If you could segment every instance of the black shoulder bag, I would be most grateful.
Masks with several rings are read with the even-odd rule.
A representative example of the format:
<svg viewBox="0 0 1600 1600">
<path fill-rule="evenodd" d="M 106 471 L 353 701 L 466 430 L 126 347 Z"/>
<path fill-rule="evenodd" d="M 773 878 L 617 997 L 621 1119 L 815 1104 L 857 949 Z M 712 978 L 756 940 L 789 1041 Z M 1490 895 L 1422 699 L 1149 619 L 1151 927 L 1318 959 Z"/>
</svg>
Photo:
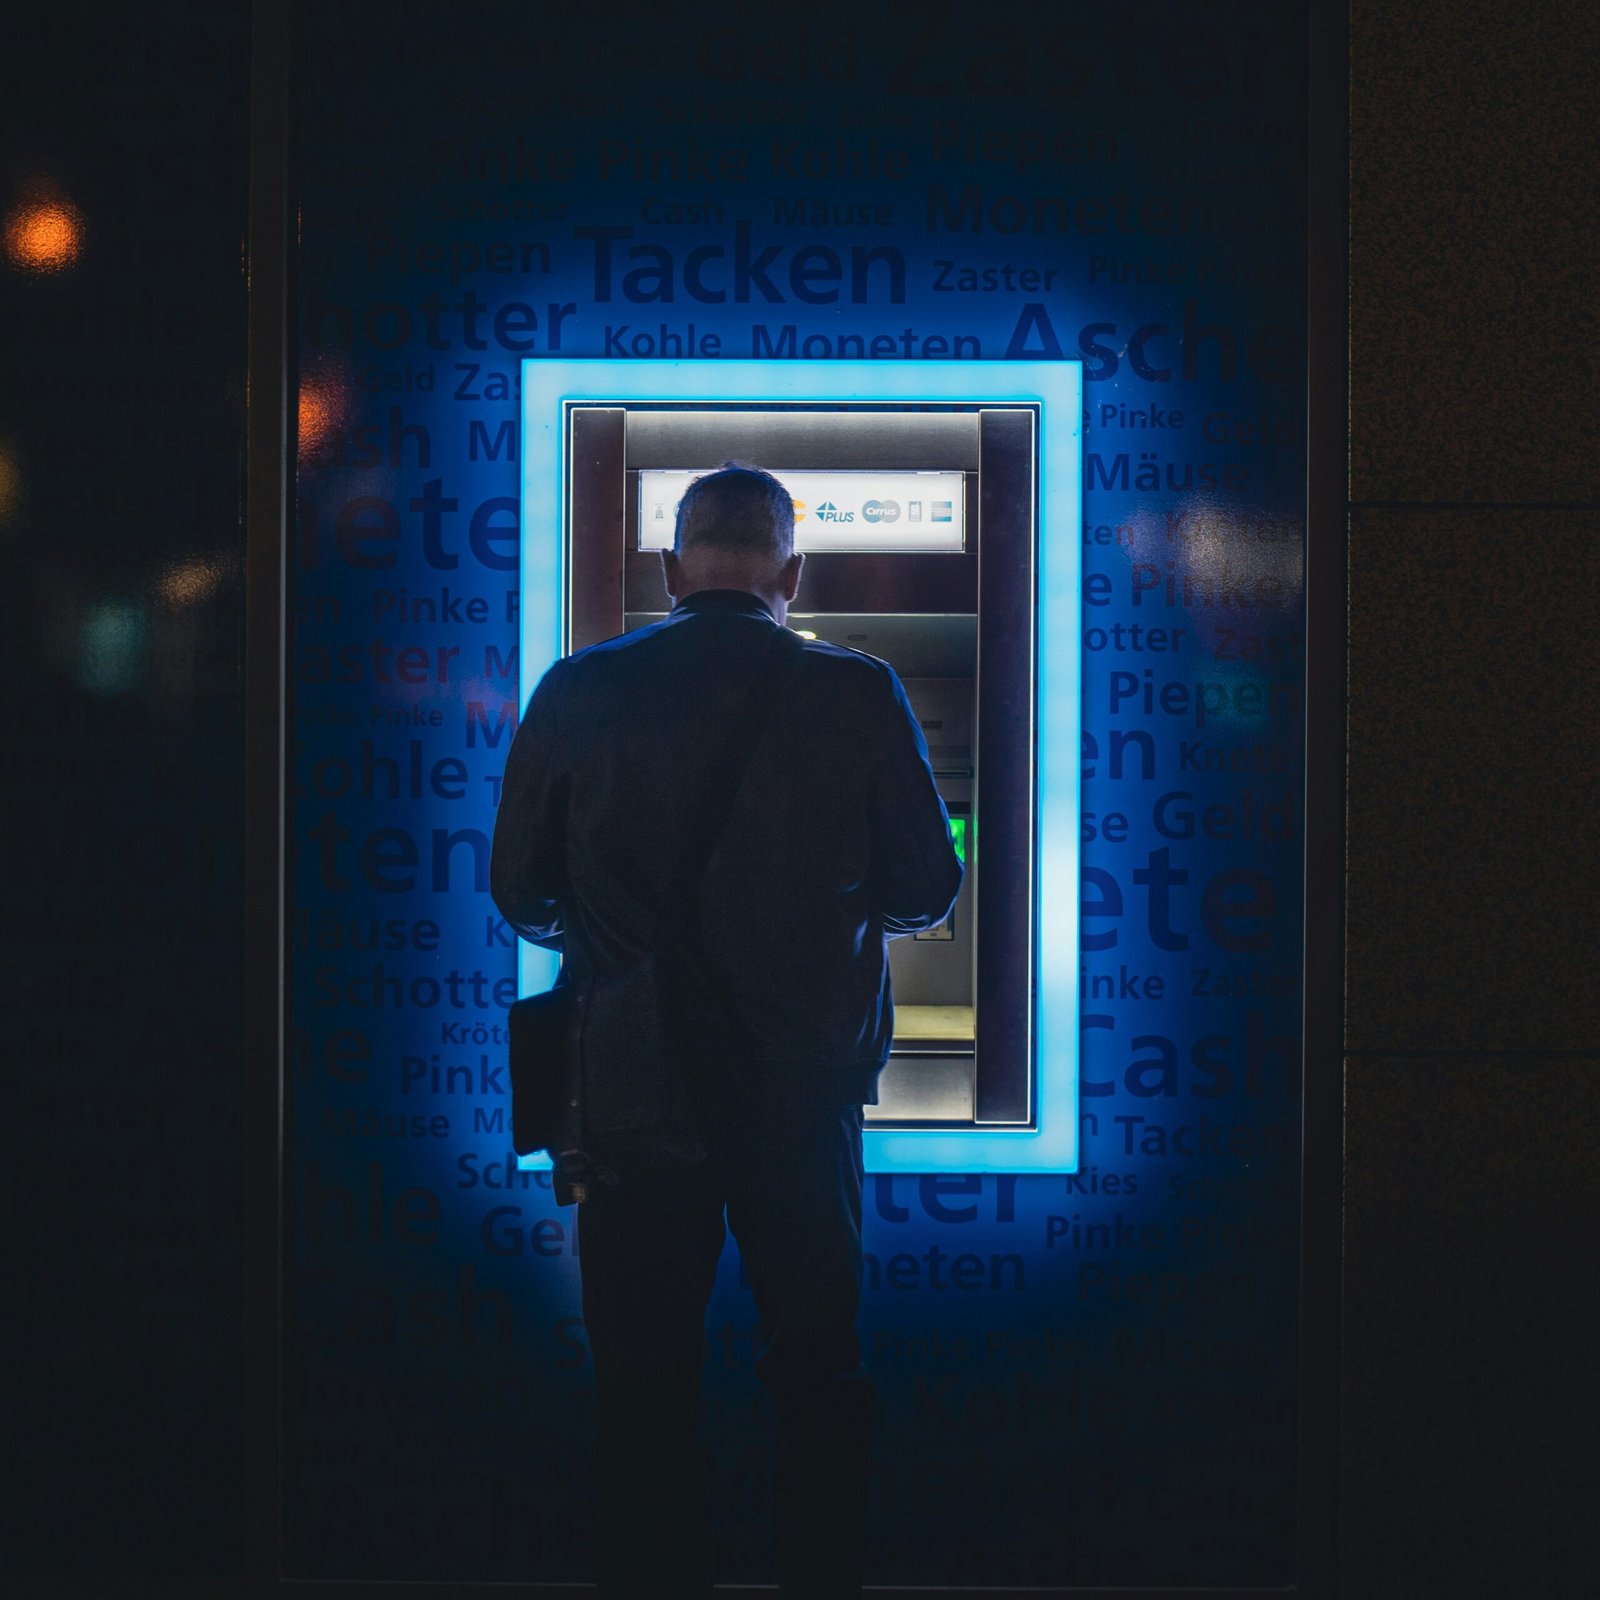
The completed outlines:
<svg viewBox="0 0 1600 1600">
<path fill-rule="evenodd" d="M 673 1031 L 664 1012 L 662 956 L 672 910 L 692 905 L 703 873 L 724 832 L 752 755 L 780 690 L 803 650 L 799 638 L 785 627 L 775 629 L 751 693 L 687 813 L 692 827 L 657 917 L 651 950 L 618 972 L 567 983 L 512 1004 L 509 1017 L 513 1147 L 519 1156 L 547 1150 L 553 1161 L 553 1188 L 559 1206 L 583 1202 L 595 1182 L 616 1181 L 617 1171 L 606 1160 L 615 1152 L 650 1147 L 660 1156 L 693 1161 L 700 1153 L 691 1118 L 685 1116 L 685 1087 Z"/>
</svg>

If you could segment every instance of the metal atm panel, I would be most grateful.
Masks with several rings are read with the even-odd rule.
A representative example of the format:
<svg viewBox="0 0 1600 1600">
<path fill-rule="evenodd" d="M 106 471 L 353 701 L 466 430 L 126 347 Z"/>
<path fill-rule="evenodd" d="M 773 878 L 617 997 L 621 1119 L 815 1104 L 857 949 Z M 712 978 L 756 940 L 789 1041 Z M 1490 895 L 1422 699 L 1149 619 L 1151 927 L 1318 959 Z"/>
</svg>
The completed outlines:
<svg viewBox="0 0 1600 1600">
<path fill-rule="evenodd" d="M 866 1119 L 869 1170 L 1072 1170 L 1076 1153 L 1077 369 L 1075 363 L 835 364 L 528 362 L 525 367 L 524 697 L 551 658 L 660 618 L 668 608 L 657 550 L 671 539 L 665 510 L 693 477 L 730 459 L 753 460 L 822 500 L 796 523 L 808 565 L 789 625 L 890 660 L 908 689 L 968 875 L 948 924 L 889 945 L 898 1017 L 893 1051 Z M 1041 556 L 1041 509 L 1064 464 L 1070 472 L 1071 581 Z M 1058 630 L 1071 609 L 1071 705 L 1043 703 L 1044 688 L 1062 682 Z M 557 488 L 561 527 L 534 535 L 531 505 Z M 945 390 L 883 394 L 885 368 Z M 555 577 L 557 604 L 534 622 L 535 583 Z M 522 961 L 525 993 L 541 984 L 537 951 Z M 1058 894 L 1069 857 L 1073 903 L 1063 919 Z M 815 520 L 819 510 L 858 525 L 842 533 Z M 883 484 L 902 487 L 900 498 L 860 499 Z M 845 365 L 873 382 L 828 382 Z M 1067 436 L 1051 456 L 1044 447 L 1054 426 Z M 1072 1001 L 1071 1034 L 1060 1028 L 1063 998 Z M 1070 769 L 1061 758 L 1070 720 Z M 929 526 L 934 506 L 949 526 Z M 935 498 L 911 499 L 926 482 Z"/>
</svg>

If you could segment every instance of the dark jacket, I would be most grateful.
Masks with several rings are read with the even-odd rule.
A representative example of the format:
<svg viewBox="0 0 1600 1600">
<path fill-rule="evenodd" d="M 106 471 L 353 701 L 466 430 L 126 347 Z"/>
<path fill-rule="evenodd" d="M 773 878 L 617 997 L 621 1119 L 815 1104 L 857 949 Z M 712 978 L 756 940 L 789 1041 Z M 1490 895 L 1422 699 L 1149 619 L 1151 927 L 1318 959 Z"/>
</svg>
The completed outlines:
<svg viewBox="0 0 1600 1600">
<path fill-rule="evenodd" d="M 693 995 L 689 1008 L 705 1050 L 739 1054 L 738 1070 L 808 1095 L 871 1103 L 894 1028 L 885 939 L 935 926 L 950 912 L 963 879 L 922 736 L 898 677 L 882 660 L 827 643 L 807 640 L 754 752 L 724 833 L 702 876 L 697 908 L 669 907 L 667 927 L 691 930 L 718 992 Z M 660 906 L 692 827 L 695 796 L 751 689 L 758 659 L 770 659 L 772 615 L 751 593 L 717 589 L 691 595 L 663 621 L 594 646 L 553 665 L 537 686 L 510 749 L 494 836 L 490 890 L 504 918 L 523 938 L 563 952 L 564 977 L 615 970 L 651 947 Z"/>
</svg>

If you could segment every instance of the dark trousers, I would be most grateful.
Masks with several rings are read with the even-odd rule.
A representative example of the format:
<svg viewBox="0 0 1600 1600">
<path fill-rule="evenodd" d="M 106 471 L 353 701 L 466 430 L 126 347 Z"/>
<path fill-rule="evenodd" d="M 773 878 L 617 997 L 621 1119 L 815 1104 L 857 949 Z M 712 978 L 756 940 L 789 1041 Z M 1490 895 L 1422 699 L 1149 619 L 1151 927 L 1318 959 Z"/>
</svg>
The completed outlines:
<svg viewBox="0 0 1600 1600">
<path fill-rule="evenodd" d="M 593 1193 L 578 1211 L 583 1312 L 596 1375 L 598 1560 L 601 1592 L 609 1600 L 706 1594 L 712 1578 L 702 1457 L 696 1430 L 705 1312 L 724 1238 L 724 1216 L 737 1242 L 759 1319 L 758 1375 L 771 1394 L 775 1416 L 775 1521 L 777 1576 L 784 1595 L 819 1600 L 860 1595 L 873 1396 L 855 1331 L 861 1284 L 862 1109 L 724 1103 L 700 1119 L 709 1158 L 701 1164 L 639 1171 Z"/>
</svg>

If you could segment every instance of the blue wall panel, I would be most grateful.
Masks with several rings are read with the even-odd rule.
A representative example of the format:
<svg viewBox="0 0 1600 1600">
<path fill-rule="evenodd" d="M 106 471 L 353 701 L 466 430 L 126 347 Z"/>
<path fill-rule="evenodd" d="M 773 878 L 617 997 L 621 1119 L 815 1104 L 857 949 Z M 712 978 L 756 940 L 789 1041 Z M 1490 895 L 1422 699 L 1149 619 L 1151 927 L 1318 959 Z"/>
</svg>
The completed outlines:
<svg viewBox="0 0 1600 1600">
<path fill-rule="evenodd" d="M 516 713 L 520 518 L 554 519 L 554 502 L 522 505 L 515 448 L 520 361 L 550 354 L 786 358 L 882 357 L 1083 360 L 1085 381 L 1081 1171 L 1067 1178 L 876 1175 L 868 1184 L 864 1334 L 880 1397 L 871 1578 L 880 1582 L 1278 1584 L 1293 1578 L 1300 1039 L 1305 66 L 1297 18 L 1279 8 L 1023 6 L 982 22 L 949 7 L 663 10 L 616 3 L 560 16 L 527 8 L 314 10 L 301 37 L 300 502 L 293 562 L 292 1060 L 288 1153 L 288 1572 L 303 1575 L 580 1579 L 591 1571 L 587 1368 L 570 1213 L 508 1156 L 504 1007 L 515 991 L 515 950 L 485 891 L 496 791 Z M 706 1437 L 724 1580 L 768 1575 L 758 1510 L 771 1502 L 771 1458 L 752 1361 L 753 1309 L 730 1244 L 707 1319 Z"/>
</svg>

